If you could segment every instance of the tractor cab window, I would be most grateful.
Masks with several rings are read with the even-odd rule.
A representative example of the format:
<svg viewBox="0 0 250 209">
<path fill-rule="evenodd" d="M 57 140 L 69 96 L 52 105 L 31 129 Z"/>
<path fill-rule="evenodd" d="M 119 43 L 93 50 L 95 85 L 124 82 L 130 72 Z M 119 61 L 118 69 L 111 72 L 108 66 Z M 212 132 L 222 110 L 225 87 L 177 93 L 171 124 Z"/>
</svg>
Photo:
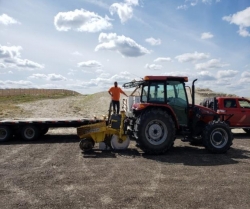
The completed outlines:
<svg viewBox="0 0 250 209">
<path fill-rule="evenodd" d="M 182 83 L 178 81 L 168 81 L 167 84 L 166 88 L 167 92 L 166 93 L 167 103 L 173 108 L 179 122 L 179 124 L 183 125 L 187 125 L 187 112 L 188 102 L 184 83 Z"/>
<path fill-rule="evenodd" d="M 167 102 L 170 103 L 180 103 L 184 105 L 187 105 L 187 98 L 184 84 L 177 81 L 169 81 L 167 84 Z"/>
<path fill-rule="evenodd" d="M 148 101 L 150 102 L 159 103 L 157 102 L 162 102 L 166 101 L 164 99 L 164 82 L 161 83 L 157 82 L 152 82 L 151 84 L 150 82 L 149 91 L 149 96 Z"/>
<path fill-rule="evenodd" d="M 142 90 L 141 93 L 142 91 L 141 96 L 141 102 L 144 103 L 148 102 L 148 85 L 143 85 L 145 86 L 141 86 Z"/>
<path fill-rule="evenodd" d="M 165 100 L 164 95 L 165 97 L 164 91 L 165 83 L 163 82 L 148 82 L 147 84 L 146 82 L 142 88 L 141 102 L 144 103 L 158 103 L 165 102 Z"/>
</svg>

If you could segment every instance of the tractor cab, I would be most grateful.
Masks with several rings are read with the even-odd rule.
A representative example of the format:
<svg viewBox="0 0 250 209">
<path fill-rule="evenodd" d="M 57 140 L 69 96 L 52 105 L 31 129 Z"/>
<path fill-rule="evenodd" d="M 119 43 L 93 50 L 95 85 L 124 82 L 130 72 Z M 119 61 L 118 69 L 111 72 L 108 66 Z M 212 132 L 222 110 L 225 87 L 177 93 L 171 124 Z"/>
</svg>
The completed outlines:
<svg viewBox="0 0 250 209">
<path fill-rule="evenodd" d="M 140 103 L 135 103 L 132 107 L 132 111 L 136 114 L 149 108 L 152 108 L 156 106 L 162 107 L 167 109 L 172 116 L 176 119 L 176 124 L 183 126 L 188 126 L 188 109 L 189 105 L 185 85 L 189 78 L 185 77 L 163 76 L 145 76 L 144 81 L 134 83 L 137 87 L 140 92 Z M 132 82 L 123 84 L 123 88 L 128 88 L 132 86 Z"/>
</svg>

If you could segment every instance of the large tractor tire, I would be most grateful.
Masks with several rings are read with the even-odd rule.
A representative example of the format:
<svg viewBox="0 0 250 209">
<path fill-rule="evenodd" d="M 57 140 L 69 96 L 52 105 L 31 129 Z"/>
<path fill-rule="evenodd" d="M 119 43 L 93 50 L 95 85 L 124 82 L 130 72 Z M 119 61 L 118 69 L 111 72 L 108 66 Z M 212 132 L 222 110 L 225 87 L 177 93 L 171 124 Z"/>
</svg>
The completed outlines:
<svg viewBox="0 0 250 209">
<path fill-rule="evenodd" d="M 202 137 L 203 144 L 207 150 L 213 153 L 221 154 L 222 153 L 226 153 L 231 146 L 232 145 L 233 137 L 232 133 L 229 127 L 225 122 L 219 121 L 212 121 L 208 123 L 203 132 Z"/>
<path fill-rule="evenodd" d="M 11 139 L 13 136 L 12 130 L 7 126 L 0 126 L 0 142 L 3 142 Z"/>
<path fill-rule="evenodd" d="M 171 117 L 172 116 L 169 116 L 167 112 L 160 109 L 152 109 L 147 111 L 142 114 L 139 120 L 137 120 L 137 141 L 139 145 L 139 146 L 145 153 L 150 154 L 162 154 L 164 153 L 172 147 L 174 142 L 175 136 L 175 128 L 174 123 Z"/>
</svg>

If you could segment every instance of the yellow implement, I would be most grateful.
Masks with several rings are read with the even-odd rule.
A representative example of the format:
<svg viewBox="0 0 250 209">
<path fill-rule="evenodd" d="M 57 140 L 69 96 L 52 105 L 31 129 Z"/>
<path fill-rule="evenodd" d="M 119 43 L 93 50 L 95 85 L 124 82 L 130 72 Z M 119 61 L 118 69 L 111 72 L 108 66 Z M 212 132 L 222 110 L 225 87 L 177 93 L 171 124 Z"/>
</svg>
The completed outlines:
<svg viewBox="0 0 250 209">
<path fill-rule="evenodd" d="M 77 128 L 77 134 L 82 140 L 80 141 L 80 145 L 79 145 L 82 150 L 87 151 L 91 150 L 94 147 L 95 143 L 101 143 L 103 142 L 110 147 L 114 148 L 115 149 L 125 149 L 128 147 L 129 143 L 129 138 L 124 132 L 124 124 L 123 122 L 125 118 L 125 111 L 121 111 L 121 120 L 119 121 L 110 119 L 110 124 L 107 125 L 107 122 L 105 121 L 94 124 L 85 125 Z M 119 125 L 119 126 L 115 128 L 111 125 L 115 123 Z"/>
</svg>

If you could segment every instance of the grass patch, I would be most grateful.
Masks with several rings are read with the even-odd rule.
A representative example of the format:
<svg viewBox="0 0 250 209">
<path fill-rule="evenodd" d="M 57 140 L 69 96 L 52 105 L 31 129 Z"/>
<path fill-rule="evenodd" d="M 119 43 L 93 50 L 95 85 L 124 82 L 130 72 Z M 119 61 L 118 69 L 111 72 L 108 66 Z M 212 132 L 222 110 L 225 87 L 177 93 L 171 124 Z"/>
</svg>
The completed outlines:
<svg viewBox="0 0 250 209">
<path fill-rule="evenodd" d="M 20 112 L 20 108 L 17 106 L 13 104 L 7 104 L 9 103 L 3 104 L 0 103 L 0 118 L 3 118 L 8 116 L 10 114 L 8 113 L 15 112 Z"/>
<path fill-rule="evenodd" d="M 56 99 L 69 97 L 73 97 L 75 95 L 73 95 L 55 94 L 53 95 L 23 95 L 5 96 L 0 96 L 0 104 L 18 104 L 27 102 L 31 102 L 40 100 L 49 99 Z"/>
</svg>

